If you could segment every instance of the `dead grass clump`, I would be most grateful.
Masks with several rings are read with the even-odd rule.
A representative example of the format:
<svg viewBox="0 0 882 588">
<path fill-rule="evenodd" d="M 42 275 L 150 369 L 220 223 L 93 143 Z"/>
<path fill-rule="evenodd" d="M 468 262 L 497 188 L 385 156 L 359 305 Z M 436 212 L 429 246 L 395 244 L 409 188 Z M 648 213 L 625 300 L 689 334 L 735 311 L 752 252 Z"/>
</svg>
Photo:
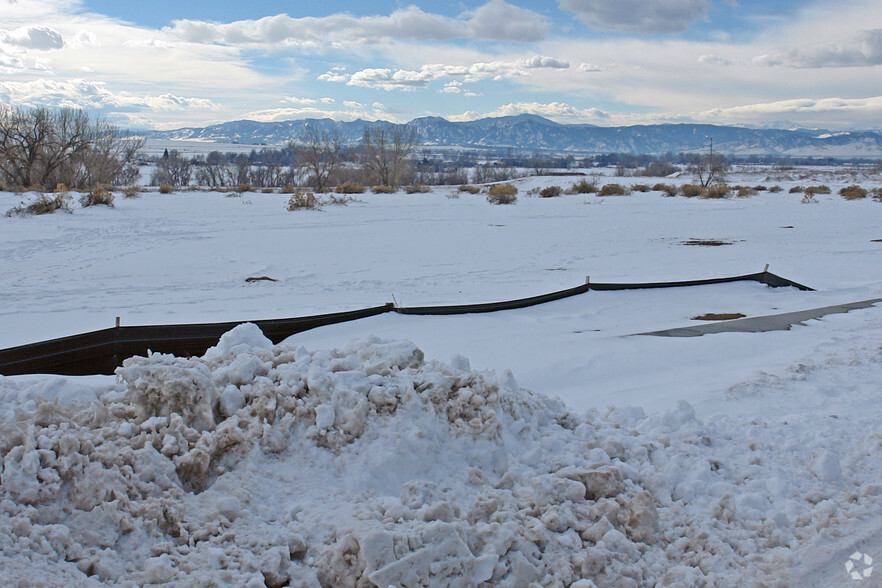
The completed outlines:
<svg viewBox="0 0 882 588">
<path fill-rule="evenodd" d="M 128 186 L 123 191 L 123 196 L 128 199 L 139 198 L 141 194 L 142 190 L 137 186 Z"/>
<path fill-rule="evenodd" d="M 620 184 L 616 183 L 610 183 L 603 186 L 598 193 L 598 196 L 607 196 L 624 195 L 628 194 L 628 189 L 624 186 Z"/>
<path fill-rule="evenodd" d="M 418 183 L 411 185 L 405 187 L 405 192 L 408 194 L 423 193 L 427 193 L 431 192 L 431 188 L 425 184 Z"/>
<path fill-rule="evenodd" d="M 736 189 L 736 197 L 740 198 L 744 198 L 754 196 L 758 194 L 759 190 L 755 187 L 741 186 L 737 186 Z"/>
<path fill-rule="evenodd" d="M 516 202 L 518 189 L 512 183 L 505 183 L 501 184 L 496 184 L 489 186 L 487 194 L 487 201 L 493 204 L 512 204 Z"/>
<path fill-rule="evenodd" d="M 683 184 L 680 189 L 680 194 L 685 197 L 692 198 L 702 196 L 704 189 L 702 186 L 694 184 Z"/>
<path fill-rule="evenodd" d="M 14 207 L 5 213 L 7 217 L 29 215 L 36 215 L 49 214 L 59 210 L 71 213 L 70 204 L 71 197 L 66 193 L 62 192 L 50 197 L 45 194 L 39 194 L 35 200 L 27 203 L 23 202 L 18 206 Z"/>
<path fill-rule="evenodd" d="M 242 183 L 238 184 L 235 190 L 239 193 L 243 193 L 251 191 L 252 187 L 251 183 L 244 182 L 246 183 Z"/>
<path fill-rule="evenodd" d="M 372 187 L 371 191 L 375 194 L 389 194 L 393 193 L 397 190 L 391 186 L 385 185 L 378 185 Z"/>
<path fill-rule="evenodd" d="M 560 186 L 555 185 L 553 186 L 549 186 L 540 190 L 539 195 L 540 197 L 545 198 L 557 197 L 561 195 L 562 191 Z"/>
<path fill-rule="evenodd" d="M 481 189 L 475 186 L 463 184 L 465 185 L 459 185 L 458 190 L 460 192 L 466 192 L 470 194 L 478 194 Z"/>
<path fill-rule="evenodd" d="M 280 193 L 283 194 L 294 194 L 298 191 L 297 190 L 292 184 L 286 184 L 280 189 Z"/>
<path fill-rule="evenodd" d="M 676 185 L 671 184 L 657 183 L 652 187 L 652 191 L 664 192 L 667 196 L 672 197 L 678 193 L 679 189 Z"/>
<path fill-rule="evenodd" d="M 578 182 L 574 183 L 567 192 L 569 194 L 582 194 L 597 193 L 598 191 L 596 184 L 583 179 Z"/>
<path fill-rule="evenodd" d="M 365 189 L 364 185 L 358 182 L 352 181 L 348 181 L 342 183 L 338 185 L 336 191 L 343 194 L 357 194 L 364 193 Z"/>
<path fill-rule="evenodd" d="M 642 184 L 637 184 L 630 187 L 633 192 L 645 193 L 651 191 L 650 187 L 648 185 Z"/>
<path fill-rule="evenodd" d="M 882 188 L 878 187 L 877 188 L 873 188 L 871 191 L 871 195 L 872 199 L 878 202 L 882 202 Z"/>
<path fill-rule="evenodd" d="M 712 199 L 720 199 L 725 198 L 729 195 L 730 187 L 726 184 L 720 183 L 709 186 L 703 191 L 702 196 L 703 198 Z"/>
<path fill-rule="evenodd" d="M 790 194 L 805 192 L 805 188 L 797 185 L 790 188 L 789 191 Z"/>
<path fill-rule="evenodd" d="M 820 185 L 818 186 L 810 186 L 805 189 L 805 193 L 814 194 L 830 194 L 831 190 L 828 186 L 824 185 Z"/>
<path fill-rule="evenodd" d="M 775 185 L 771 187 L 767 190 L 771 193 L 779 193 L 783 191 L 783 188 L 779 185 Z"/>
<path fill-rule="evenodd" d="M 838 190 L 841 197 L 847 200 L 855 200 L 862 199 L 866 198 L 868 194 L 867 190 L 857 185 L 852 185 L 841 188 L 843 189 Z"/>
<path fill-rule="evenodd" d="M 97 205 L 114 206 L 114 194 L 107 186 L 98 186 L 88 193 L 83 195 L 79 200 L 80 204 L 83 208 Z"/>
<path fill-rule="evenodd" d="M 160 185 L 158 189 L 159 193 L 162 194 L 169 194 L 173 192 L 174 192 L 174 188 L 172 186 L 168 185 Z"/>
<path fill-rule="evenodd" d="M 289 198 L 287 205 L 287 211 L 310 210 L 321 210 L 323 203 L 313 192 L 298 191 Z"/>
</svg>

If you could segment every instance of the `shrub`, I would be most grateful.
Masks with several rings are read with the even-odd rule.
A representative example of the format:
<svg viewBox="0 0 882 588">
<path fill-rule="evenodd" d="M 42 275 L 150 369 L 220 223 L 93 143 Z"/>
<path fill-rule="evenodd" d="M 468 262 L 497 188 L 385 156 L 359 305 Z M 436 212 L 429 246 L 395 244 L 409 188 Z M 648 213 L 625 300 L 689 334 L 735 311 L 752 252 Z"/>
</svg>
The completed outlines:
<svg viewBox="0 0 882 588">
<path fill-rule="evenodd" d="M 289 198 L 287 205 L 287 211 L 308 210 L 320 210 L 323 204 L 319 198 L 317 198 L 313 192 L 308 192 L 298 191 Z"/>
<path fill-rule="evenodd" d="M 761 192 L 768 191 L 768 187 L 763 185 L 757 185 L 752 188 L 757 192 Z"/>
<path fill-rule="evenodd" d="M 850 185 L 839 190 L 840 196 L 847 200 L 853 200 L 862 199 L 867 197 L 868 191 L 865 189 L 857 185 Z"/>
<path fill-rule="evenodd" d="M 297 190 L 292 184 L 286 184 L 280 189 L 280 193 L 283 194 L 294 194 L 298 191 Z"/>
<path fill-rule="evenodd" d="M 123 196 L 128 199 L 136 198 L 140 197 L 141 191 L 140 187 L 134 186 L 129 186 L 123 190 Z"/>
<path fill-rule="evenodd" d="M 266 187 L 261 190 L 261 193 L 266 194 L 271 194 L 275 193 L 275 189 L 270 187 Z"/>
<path fill-rule="evenodd" d="M 650 177 L 664 177 L 669 176 L 679 171 L 680 171 L 679 167 L 667 161 L 654 161 L 638 172 L 638 175 Z"/>
<path fill-rule="evenodd" d="M 480 188 L 470 185 L 464 185 L 459 185 L 458 190 L 460 192 L 467 192 L 470 194 L 477 194 L 480 192 Z"/>
<path fill-rule="evenodd" d="M 405 187 L 405 191 L 407 194 L 422 193 L 427 193 L 431 191 L 430 187 L 424 184 L 416 183 L 417 184 L 410 185 Z"/>
<path fill-rule="evenodd" d="M 702 186 L 695 184 L 685 184 L 681 186 L 680 192 L 682 196 L 691 198 L 700 196 L 704 193 L 704 189 Z"/>
<path fill-rule="evenodd" d="M 110 207 L 114 207 L 114 194 L 106 186 L 99 186 L 81 197 L 79 201 L 82 207 L 87 207 L 97 205 L 105 205 Z"/>
<path fill-rule="evenodd" d="M 748 197 L 752 196 L 757 195 L 759 191 L 754 187 L 741 186 L 737 187 L 736 196 L 740 198 Z"/>
<path fill-rule="evenodd" d="M 379 194 L 388 194 L 393 193 L 397 190 L 391 186 L 385 185 L 377 185 L 372 188 L 372 193 Z"/>
<path fill-rule="evenodd" d="M 816 194 L 830 194 L 831 190 L 828 186 L 824 185 L 818 186 L 810 186 L 805 189 L 805 193 Z"/>
<path fill-rule="evenodd" d="M 676 185 L 660 183 L 656 183 L 652 188 L 653 192 L 654 191 L 664 192 L 668 196 L 672 197 L 676 195 L 679 189 Z"/>
<path fill-rule="evenodd" d="M 45 194 L 39 194 L 35 200 L 28 203 L 23 202 L 19 205 L 7 211 L 6 216 L 9 217 L 19 215 L 39 215 L 52 213 L 59 209 L 67 212 L 71 212 L 70 205 L 70 197 L 65 193 L 59 193 L 54 196 L 50 197 Z"/>
<path fill-rule="evenodd" d="M 701 197 L 712 199 L 719 199 L 724 198 L 730 193 L 730 188 L 727 184 L 719 183 L 707 187 Z"/>
<path fill-rule="evenodd" d="M 783 191 L 782 187 L 778 185 L 776 185 L 771 187 L 767 190 L 771 193 L 779 193 Z"/>
<path fill-rule="evenodd" d="M 489 187 L 487 198 L 488 202 L 495 204 L 511 204 L 517 201 L 516 195 L 518 191 L 514 185 L 509 183 L 504 183 L 502 184 L 495 184 Z"/>
<path fill-rule="evenodd" d="M 598 190 L 596 184 L 583 179 L 576 183 L 574 183 L 568 191 L 569 194 L 577 194 L 596 193 Z"/>
<path fill-rule="evenodd" d="M 794 193 L 800 193 L 805 191 L 805 188 L 801 186 L 794 186 L 789 189 L 789 193 L 793 194 Z"/>
<path fill-rule="evenodd" d="M 543 198 L 557 197 L 561 195 L 561 187 L 555 185 L 544 188 L 539 191 L 539 196 Z"/>
<path fill-rule="evenodd" d="M 871 190 L 871 196 L 874 200 L 878 202 L 882 202 L 882 188 L 877 187 Z"/>
<path fill-rule="evenodd" d="M 337 193 L 347 194 L 364 193 L 365 189 L 364 185 L 358 182 L 352 181 L 348 181 L 342 183 L 337 186 Z"/>
<path fill-rule="evenodd" d="M 169 185 L 165 184 L 159 186 L 159 193 L 164 194 L 169 194 L 173 192 L 174 188 Z"/>
<path fill-rule="evenodd" d="M 818 200 L 813 197 L 815 196 L 811 193 L 807 192 L 806 193 L 805 192 L 801 201 L 803 204 L 807 204 L 818 203 Z"/>
<path fill-rule="evenodd" d="M 651 190 L 649 186 L 647 185 L 642 184 L 632 185 L 631 190 L 634 192 L 645 193 L 650 191 Z"/>
<path fill-rule="evenodd" d="M 623 185 L 616 183 L 610 183 L 603 186 L 598 193 L 599 196 L 624 195 L 628 193 L 627 189 Z"/>
<path fill-rule="evenodd" d="M 344 206 L 356 200 L 350 196 L 339 196 L 335 194 L 331 194 L 324 200 L 319 202 L 319 206 L 330 205 L 339 205 Z"/>
<path fill-rule="evenodd" d="M 252 188 L 252 184 L 247 182 L 243 182 L 245 183 L 240 183 L 236 188 L 236 192 L 241 193 L 249 192 Z"/>
</svg>

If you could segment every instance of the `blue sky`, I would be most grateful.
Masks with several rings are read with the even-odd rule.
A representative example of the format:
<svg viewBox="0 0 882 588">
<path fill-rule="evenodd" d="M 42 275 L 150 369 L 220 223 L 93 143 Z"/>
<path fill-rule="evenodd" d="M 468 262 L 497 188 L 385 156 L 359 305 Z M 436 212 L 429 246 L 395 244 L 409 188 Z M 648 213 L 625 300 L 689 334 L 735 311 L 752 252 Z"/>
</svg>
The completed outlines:
<svg viewBox="0 0 882 588">
<path fill-rule="evenodd" d="M 443 2 L 257 0 L 252 2 L 76 0 L 0 0 L 0 102 L 13 106 L 71 106 L 89 109 L 122 126 L 144 128 L 195 126 L 236 119 L 279 120 L 310 118 L 409 120 L 422 116 L 441 116 L 453 121 L 532 112 L 560 122 L 606 125 L 690 122 L 840 129 L 882 128 L 882 6 L 878 0 L 552 0 L 548 1 L 486 0 Z"/>
</svg>

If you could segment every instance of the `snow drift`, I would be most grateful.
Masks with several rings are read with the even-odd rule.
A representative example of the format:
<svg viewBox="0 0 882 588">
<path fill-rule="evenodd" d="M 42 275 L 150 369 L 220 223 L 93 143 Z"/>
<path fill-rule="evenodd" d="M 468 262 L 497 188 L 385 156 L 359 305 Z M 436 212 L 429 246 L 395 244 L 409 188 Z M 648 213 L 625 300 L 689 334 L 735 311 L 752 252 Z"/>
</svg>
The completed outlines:
<svg viewBox="0 0 882 588">
<path fill-rule="evenodd" d="M 830 500 L 847 475 L 835 453 L 818 452 L 809 463 L 776 463 L 761 446 L 749 446 L 749 430 L 737 423 L 700 424 L 689 404 L 647 418 L 640 409 L 621 408 L 577 418 L 562 402 L 520 389 L 511 373 L 476 372 L 462 356 L 445 363 L 427 360 L 413 343 L 370 338 L 337 350 L 313 351 L 291 344 L 274 345 L 252 324 L 241 325 L 228 333 L 202 357 L 182 358 L 160 354 L 126 359 L 114 385 L 70 384 L 75 381 L 0 378 L 0 483 L 0 578 L 3 584 L 322 586 L 557 586 L 736 585 L 752 577 L 770 584 L 785 582 L 791 546 L 807 540 L 842 516 L 849 503 Z M 873 497 L 879 485 L 867 484 L 854 492 Z"/>
</svg>

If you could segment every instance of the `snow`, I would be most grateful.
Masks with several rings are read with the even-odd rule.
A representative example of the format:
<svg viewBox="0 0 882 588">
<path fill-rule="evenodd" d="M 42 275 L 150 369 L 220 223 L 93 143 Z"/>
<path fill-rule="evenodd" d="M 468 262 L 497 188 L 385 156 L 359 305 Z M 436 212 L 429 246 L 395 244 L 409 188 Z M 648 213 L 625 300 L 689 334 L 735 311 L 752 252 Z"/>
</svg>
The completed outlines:
<svg viewBox="0 0 882 588">
<path fill-rule="evenodd" d="M 428 317 L 389 314 L 308 331 L 275 345 L 248 321 L 227 333 L 201 357 L 151 356 L 127 359 L 115 377 L 0 376 L 0 579 L 4 585 L 69 585 L 416 586 L 626 586 L 849 585 L 850 569 L 865 571 L 863 556 L 882 557 L 882 434 L 878 384 L 882 379 L 882 308 L 878 305 L 806 321 L 788 331 L 723 333 L 685 339 L 636 334 L 697 324 L 691 317 L 710 312 L 741 312 L 751 318 L 879 298 L 882 205 L 871 200 L 846 202 L 834 193 L 856 178 L 764 169 L 739 181 L 782 185 L 785 192 L 719 201 L 664 197 L 656 192 L 620 197 L 530 198 L 527 189 L 570 181 L 560 177 L 522 179 L 517 205 L 491 206 L 480 195 L 451 198 L 453 188 L 417 195 L 364 195 L 347 206 L 286 213 L 284 195 L 189 193 L 116 200 L 118 206 L 27 218 L 0 218 L 3 271 L 0 347 L 110 326 L 116 315 L 126 324 L 250 320 L 354 309 L 395 299 L 402 305 L 456 304 L 517 298 L 592 282 L 665 281 L 771 271 L 818 289 L 816 293 L 744 283 L 661 290 L 590 293 L 527 309 L 475 315 Z M 795 184 L 829 183 L 834 192 L 811 205 L 786 190 Z M 732 245 L 699 248 L 680 244 L 692 238 L 725 239 Z M 18 204 L 19 196 L 0 192 L 0 208 Z M 252 275 L 269 275 L 279 282 L 245 283 Z"/>
</svg>

